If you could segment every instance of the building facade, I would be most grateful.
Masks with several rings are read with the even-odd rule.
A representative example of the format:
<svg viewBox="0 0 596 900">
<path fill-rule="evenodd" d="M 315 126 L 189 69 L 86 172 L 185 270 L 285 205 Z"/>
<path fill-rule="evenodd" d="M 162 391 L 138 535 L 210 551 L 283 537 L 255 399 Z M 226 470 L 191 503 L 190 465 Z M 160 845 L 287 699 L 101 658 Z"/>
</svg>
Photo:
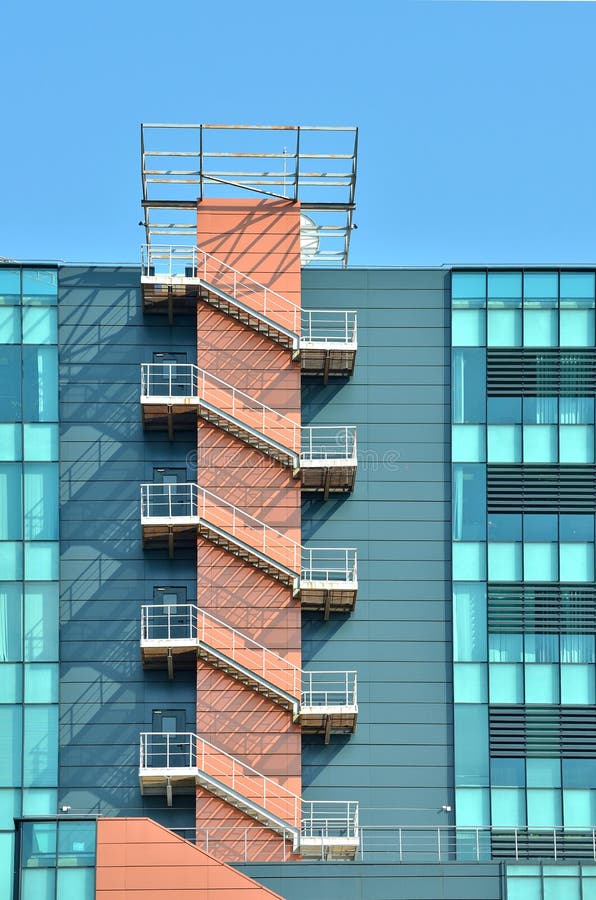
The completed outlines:
<svg viewBox="0 0 596 900">
<path fill-rule="evenodd" d="M 342 154 L 347 195 L 329 205 L 308 194 L 303 159 L 330 158 L 308 146 L 278 155 L 289 196 L 247 197 L 247 186 L 226 193 L 201 158 L 201 179 L 185 209 L 195 219 L 191 242 L 160 241 L 160 224 L 182 201 L 152 196 L 150 159 L 166 152 L 143 134 L 144 194 L 148 240 L 141 266 L 0 265 L 0 557 L 0 759 L 0 895 L 15 900 L 121 900 L 125 897 L 302 896 L 371 900 L 588 899 L 596 893 L 593 795 L 596 716 L 594 638 L 594 269 L 332 268 L 346 261 L 355 177 L 355 148 Z M 342 215 L 327 231 L 318 216 Z M 341 236 L 330 252 L 322 239 Z"/>
</svg>

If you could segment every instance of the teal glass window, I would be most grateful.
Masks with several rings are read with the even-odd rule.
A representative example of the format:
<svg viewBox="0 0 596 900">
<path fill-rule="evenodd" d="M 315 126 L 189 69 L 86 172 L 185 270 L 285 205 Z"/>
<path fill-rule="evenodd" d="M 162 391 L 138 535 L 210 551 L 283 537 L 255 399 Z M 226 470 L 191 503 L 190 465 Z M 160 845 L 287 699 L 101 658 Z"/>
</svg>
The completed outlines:
<svg viewBox="0 0 596 900">
<path fill-rule="evenodd" d="M 11 269 L 0 267 L 0 305 L 20 305 L 21 283 L 21 278 L 20 269 Z"/>
<path fill-rule="evenodd" d="M 23 351 L 23 371 L 24 421 L 29 422 L 53 422 L 58 421 L 58 358 L 57 347 L 40 347 L 24 346 Z"/>
<path fill-rule="evenodd" d="M 493 758 L 490 763 L 491 781 L 491 786 L 510 787 L 525 787 L 525 760 L 522 758 Z"/>
<path fill-rule="evenodd" d="M 550 633 L 526 633 L 524 641 L 524 660 L 527 662 L 559 662 L 559 635 Z"/>
<path fill-rule="evenodd" d="M 526 780 L 528 788 L 559 788 L 561 785 L 561 760 L 556 758 L 528 758 L 526 761 Z"/>
<path fill-rule="evenodd" d="M 453 540 L 458 541 L 482 541 L 486 539 L 486 467 L 481 464 L 458 464 L 453 465 L 452 493 L 453 497 Z"/>
<path fill-rule="evenodd" d="M 20 344 L 21 336 L 20 310 L 18 307 L 4 306 L 0 306 L 0 343 L 5 344 Z"/>
<path fill-rule="evenodd" d="M 0 543 L 0 572 L 3 578 L 8 581 L 21 580 L 23 576 L 23 561 L 22 544 L 19 542 L 13 542 L 5 541 Z"/>
<path fill-rule="evenodd" d="M 507 900 L 543 900 L 542 893 L 542 884 L 540 876 L 529 877 L 525 876 L 515 876 L 507 874 Z"/>
<path fill-rule="evenodd" d="M 23 343 L 28 344 L 57 344 L 57 311 L 55 308 L 38 306 L 24 306 L 22 310 L 23 318 Z"/>
<path fill-rule="evenodd" d="M 26 868 L 30 867 L 37 868 L 52 868 L 56 866 L 57 846 L 57 821 L 51 822 L 23 822 L 21 828 L 21 867 Z"/>
<path fill-rule="evenodd" d="M 596 693 L 595 686 L 596 676 L 595 671 L 596 667 L 592 664 L 568 664 L 562 663 L 560 672 L 561 684 L 561 703 L 565 705 L 596 705 Z"/>
<path fill-rule="evenodd" d="M 558 515 L 544 513 L 542 514 L 527 514 L 523 516 L 524 532 L 524 540 L 531 543 L 557 542 L 559 536 L 558 527 Z"/>
<path fill-rule="evenodd" d="M 454 424 L 472 424 L 485 422 L 486 416 L 486 353 L 484 349 L 470 348 L 466 349 L 453 349 L 452 354 L 452 411 Z"/>
<path fill-rule="evenodd" d="M 522 578 L 522 545 L 518 543 L 503 542 L 501 543 L 488 543 L 488 577 L 489 581 L 520 581 Z"/>
<path fill-rule="evenodd" d="M 94 900 L 95 896 L 95 873 L 94 869 L 86 868 L 63 868 L 58 870 L 57 875 L 57 897 L 61 900 Z"/>
<path fill-rule="evenodd" d="M 24 706 L 23 784 L 27 787 L 51 787 L 57 785 L 58 725 L 58 705 L 38 706 Z"/>
<path fill-rule="evenodd" d="M 560 398 L 559 405 L 559 420 L 561 424 L 570 425 L 594 424 L 595 406 L 594 401 L 594 397 L 582 396 L 565 396 Z"/>
<path fill-rule="evenodd" d="M 59 588 L 57 583 L 27 583 L 25 589 L 25 633 L 24 648 L 25 660 L 32 661 L 58 661 Z"/>
<path fill-rule="evenodd" d="M 545 663 L 525 663 L 525 703 L 530 704 L 556 704 L 560 703 L 559 690 L 559 676 L 558 665 Z"/>
<path fill-rule="evenodd" d="M 5 461 L 17 461 L 21 459 L 22 452 L 21 439 L 21 428 L 20 424 L 4 423 L 0 423 L 0 460 Z"/>
<path fill-rule="evenodd" d="M 485 429 L 483 425 L 456 425 L 452 427 L 452 456 L 453 462 L 484 462 L 486 458 L 485 435 Z"/>
<path fill-rule="evenodd" d="M 529 463 L 554 463 L 558 461 L 558 428 L 554 425 L 523 425 L 523 454 L 524 462 Z"/>
<path fill-rule="evenodd" d="M 59 822 L 58 835 L 58 867 L 77 867 L 94 866 L 95 862 L 96 828 L 96 821 L 69 820 Z"/>
<path fill-rule="evenodd" d="M 517 309 L 489 309 L 487 317 L 487 343 L 489 347 L 516 347 L 521 346 L 522 340 L 522 318 L 521 311 Z"/>
<path fill-rule="evenodd" d="M 565 347 L 579 347 L 594 346 L 595 338 L 595 321 L 593 309 L 561 309 L 560 314 L 560 346 Z"/>
<path fill-rule="evenodd" d="M 572 758 L 562 760 L 563 784 L 564 788 L 594 788 L 596 785 L 596 759 L 578 759 Z"/>
<path fill-rule="evenodd" d="M 24 498 L 25 506 L 24 515 L 26 540 L 58 540 L 59 481 L 58 476 L 58 465 L 54 463 L 43 463 L 26 463 L 24 469 Z"/>
<path fill-rule="evenodd" d="M 57 424 L 41 423 L 31 423 L 23 425 L 24 451 L 24 459 L 27 461 L 46 461 L 50 462 L 58 460 L 59 442 L 59 427 Z"/>
<path fill-rule="evenodd" d="M 493 827 L 522 827 L 526 825 L 525 792 L 522 788 L 504 787 L 492 787 L 491 792 L 491 818 Z"/>
<path fill-rule="evenodd" d="M 561 306 L 584 306 L 589 308 L 594 306 L 595 291 L 595 279 L 594 272 L 560 272 L 560 302 Z"/>
<path fill-rule="evenodd" d="M 22 730 L 22 706 L 18 705 L 11 706 L 5 705 L 0 707 L 0 787 L 18 787 L 21 783 L 21 752 Z"/>
<path fill-rule="evenodd" d="M 489 663 L 489 698 L 491 704 L 516 704 L 524 702 L 523 665 L 519 663 Z"/>
<path fill-rule="evenodd" d="M 28 868 L 22 870 L 21 877 L 21 900 L 57 900 L 55 892 L 55 871 L 50 868 Z"/>
<path fill-rule="evenodd" d="M 486 665 L 481 663 L 454 663 L 454 703 L 488 703 L 487 669 Z"/>
<path fill-rule="evenodd" d="M 523 547 L 524 563 L 524 581 L 539 582 L 558 581 L 558 545 L 555 543 L 524 543 Z"/>
<path fill-rule="evenodd" d="M 581 464 L 594 462 L 594 427 L 590 425 L 561 425 L 559 428 L 559 439 L 560 443 L 559 454 L 560 463 L 566 463 Z"/>
<path fill-rule="evenodd" d="M 491 513 L 488 523 L 488 529 L 489 539 L 493 542 L 514 542 L 522 540 L 522 518 L 520 514 L 503 514 Z"/>
<path fill-rule="evenodd" d="M 20 379 L 14 377 L 15 373 L 21 370 L 21 345 L 6 345 L 0 344 L 0 421 L 13 422 L 21 420 L 21 388 Z"/>
<path fill-rule="evenodd" d="M 479 307 L 484 306 L 486 299 L 486 273 L 482 272 L 452 272 L 451 279 L 451 293 L 453 306 L 474 307 Z"/>
<path fill-rule="evenodd" d="M 491 633 L 489 636 L 489 661 L 503 663 L 507 662 L 521 662 L 523 657 L 523 635 L 514 633 Z"/>
<path fill-rule="evenodd" d="M 22 589 L 19 583 L 0 583 L 0 662 L 21 661 L 23 652 L 22 641 L 23 632 L 22 623 Z"/>
<path fill-rule="evenodd" d="M 487 437 L 488 441 L 487 450 L 487 458 L 489 463 L 517 463 L 521 462 L 522 456 L 522 444 L 521 427 L 518 425 L 489 425 L 487 429 Z"/>
<path fill-rule="evenodd" d="M 558 314 L 556 309 L 524 309 L 523 316 L 523 328 L 524 346 L 529 347 L 554 347 L 558 345 Z"/>
<path fill-rule="evenodd" d="M 592 663 L 596 662 L 595 653 L 595 636 L 592 634 L 563 634 L 560 636 L 561 656 L 561 661 L 567 663 Z"/>
<path fill-rule="evenodd" d="M 486 585 L 479 583 L 456 583 L 453 587 L 453 603 L 454 621 L 453 628 L 454 660 L 468 662 L 483 661 L 487 659 Z"/>
<path fill-rule="evenodd" d="M 522 277 L 521 272 L 488 272 L 488 306 L 521 307 L 522 295 Z"/>
<path fill-rule="evenodd" d="M 559 420 L 559 401 L 557 397 L 525 397 L 523 400 L 523 418 L 524 424 L 540 425 L 551 424 L 556 424 Z"/>
<path fill-rule="evenodd" d="M 590 582 L 594 581 L 594 544 L 582 543 L 561 543 L 559 546 L 560 560 L 560 580 L 567 582 Z"/>
<path fill-rule="evenodd" d="M 480 827 L 490 825 L 490 798 L 488 788 L 456 788 L 456 808 L 457 822 L 459 827 Z"/>
<path fill-rule="evenodd" d="M 33 663 L 24 665 L 24 693 L 25 703 L 58 703 L 58 663 Z"/>
<path fill-rule="evenodd" d="M 558 273 L 554 272 L 526 272 L 524 275 L 524 304 L 530 306 L 557 306 L 559 291 L 558 282 Z"/>
<path fill-rule="evenodd" d="M 0 463 L 0 540 L 20 540 L 22 536 L 22 467 L 20 463 Z"/>
<path fill-rule="evenodd" d="M 22 284 L 23 304 L 56 305 L 58 292 L 57 273 L 57 269 L 35 269 L 23 268 L 22 273 Z"/>
<path fill-rule="evenodd" d="M 482 543 L 455 541 L 452 547 L 452 555 L 453 581 L 486 581 L 486 544 Z"/>
<path fill-rule="evenodd" d="M 57 808 L 57 789 L 47 788 L 24 788 L 22 792 L 23 804 L 23 816 L 32 816 L 55 815 Z"/>
<path fill-rule="evenodd" d="M 594 516 L 591 514 L 577 514 L 561 514 L 559 518 L 560 522 L 560 540 L 566 542 L 594 542 Z"/>
<path fill-rule="evenodd" d="M 0 791 L 0 830 L 13 830 L 14 826 L 14 818 L 21 816 L 21 794 L 20 790 L 3 788 Z"/>
<path fill-rule="evenodd" d="M 8 898 L 11 897 L 14 877 L 14 849 L 15 837 L 14 833 L 0 833 L 0 896 Z M 25 900 L 25 898 L 20 899 Z"/>
<path fill-rule="evenodd" d="M 529 827 L 543 827 L 547 828 L 560 827 L 562 822 L 561 793 L 559 789 L 543 788 L 527 788 L 527 823 Z"/>
<path fill-rule="evenodd" d="M 514 424 L 521 423 L 522 419 L 522 402 L 521 397 L 488 397 L 487 402 L 487 419 L 489 424 Z"/>
<path fill-rule="evenodd" d="M 455 774 L 457 786 L 466 786 L 483 787 L 489 785 L 488 732 L 488 706 L 480 704 L 456 704 L 454 708 L 455 752 Z"/>
<path fill-rule="evenodd" d="M 8 703 L 12 704 L 22 702 L 23 698 L 22 675 L 22 666 L 17 663 L 3 663 L 0 669 L 0 703 Z"/>
<path fill-rule="evenodd" d="M 553 877 L 544 878 L 543 884 L 544 900 L 580 900 L 580 881 L 579 877 L 571 878 L 563 876 L 555 876 Z M 584 895 L 582 900 L 587 900 Z"/>
<path fill-rule="evenodd" d="M 477 347 L 486 345 L 486 322 L 485 311 L 482 309 L 454 309 L 452 312 L 452 346 L 457 347 Z"/>
<path fill-rule="evenodd" d="M 25 579 L 30 580 L 36 579 L 41 580 L 57 581 L 59 577 L 59 542 L 35 541 L 37 542 L 25 543 Z"/>
</svg>

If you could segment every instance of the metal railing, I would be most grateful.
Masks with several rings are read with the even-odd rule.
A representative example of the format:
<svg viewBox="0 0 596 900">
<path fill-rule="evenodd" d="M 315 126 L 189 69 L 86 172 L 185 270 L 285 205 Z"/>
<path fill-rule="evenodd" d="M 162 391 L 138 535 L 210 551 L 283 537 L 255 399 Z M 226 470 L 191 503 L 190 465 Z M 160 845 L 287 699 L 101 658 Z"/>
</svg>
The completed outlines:
<svg viewBox="0 0 596 900">
<path fill-rule="evenodd" d="M 300 345 L 324 343 L 330 345 L 336 344 L 341 345 L 345 344 L 356 345 L 357 341 L 357 312 L 353 310 L 303 310 L 301 314 L 301 330 Z"/>
<path fill-rule="evenodd" d="M 293 572 L 304 581 L 334 581 L 356 583 L 357 551 L 353 548 L 305 548 L 285 535 L 194 483 L 165 484 L 141 483 L 141 520 L 166 519 L 174 525 L 177 519 L 194 519 L 221 530 L 238 541 Z"/>
<path fill-rule="evenodd" d="M 358 838 L 358 801 L 302 801 L 301 837 L 326 839 L 333 838 Z"/>
<path fill-rule="evenodd" d="M 315 426 L 302 426 L 301 455 L 301 461 L 336 460 L 350 460 L 356 464 L 357 457 L 356 426 Z"/>
<path fill-rule="evenodd" d="M 326 671 L 306 672 L 256 641 L 193 604 L 174 604 L 170 605 L 143 605 L 141 611 L 141 645 L 150 643 L 183 645 L 200 643 L 219 652 L 261 678 L 297 699 L 302 706 L 313 707 L 346 706 L 357 707 L 357 673 L 353 671 Z"/>
</svg>

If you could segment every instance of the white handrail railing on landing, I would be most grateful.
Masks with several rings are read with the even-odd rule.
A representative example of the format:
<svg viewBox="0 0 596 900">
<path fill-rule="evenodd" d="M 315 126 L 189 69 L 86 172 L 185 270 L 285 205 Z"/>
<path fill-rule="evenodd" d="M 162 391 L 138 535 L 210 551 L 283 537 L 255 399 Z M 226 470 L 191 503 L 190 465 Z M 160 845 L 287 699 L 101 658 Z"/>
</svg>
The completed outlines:
<svg viewBox="0 0 596 900">
<path fill-rule="evenodd" d="M 296 699 L 303 706 L 311 707 L 348 706 L 357 707 L 357 673 L 353 671 L 324 671 L 306 672 L 283 657 L 207 612 L 192 604 L 143 605 L 141 612 L 141 644 L 158 644 L 196 642 L 212 648 Z"/>
<path fill-rule="evenodd" d="M 146 483 L 141 485 L 141 520 L 165 519 L 174 524 L 177 520 L 200 520 L 225 532 L 239 542 L 255 550 L 307 582 L 342 582 L 355 583 L 357 579 L 357 551 L 353 548 L 337 548 L 327 547 L 305 548 L 290 538 L 195 483 L 164 484 Z"/>
</svg>

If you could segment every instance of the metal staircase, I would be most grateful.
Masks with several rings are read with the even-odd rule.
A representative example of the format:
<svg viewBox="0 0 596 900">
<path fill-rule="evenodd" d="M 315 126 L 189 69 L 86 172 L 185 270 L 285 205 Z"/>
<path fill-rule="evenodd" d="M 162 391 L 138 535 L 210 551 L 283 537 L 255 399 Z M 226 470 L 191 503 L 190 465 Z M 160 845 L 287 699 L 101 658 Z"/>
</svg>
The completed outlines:
<svg viewBox="0 0 596 900">
<path fill-rule="evenodd" d="M 196 787 L 200 786 L 292 843 L 294 851 L 302 855 L 338 859 L 353 859 L 359 846 L 358 827 L 358 803 L 351 801 L 319 801 L 305 804 L 299 796 L 203 738 L 192 733 L 151 733 L 140 734 L 140 753 L 139 778 L 142 795 L 166 795 L 168 804 L 172 806 L 174 794 L 195 794 Z"/>
</svg>

